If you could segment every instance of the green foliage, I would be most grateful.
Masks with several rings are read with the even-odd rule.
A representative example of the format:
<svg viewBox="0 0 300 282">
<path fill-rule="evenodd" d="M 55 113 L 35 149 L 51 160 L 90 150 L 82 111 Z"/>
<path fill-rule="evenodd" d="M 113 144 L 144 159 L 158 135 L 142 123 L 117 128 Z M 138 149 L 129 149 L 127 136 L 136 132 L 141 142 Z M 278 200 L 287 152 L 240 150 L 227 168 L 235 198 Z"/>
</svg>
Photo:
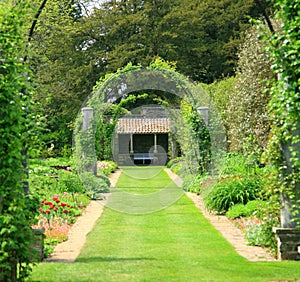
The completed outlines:
<svg viewBox="0 0 300 282">
<path fill-rule="evenodd" d="M 272 252 L 276 255 L 277 253 L 277 242 L 273 232 L 271 228 L 279 226 L 280 222 L 280 205 L 277 200 L 274 202 L 269 200 L 265 204 L 261 205 L 259 209 L 255 213 L 255 217 L 250 218 L 246 224 L 245 237 L 250 245 L 256 245 L 265 247 L 269 247 Z"/>
<path fill-rule="evenodd" d="M 233 93 L 230 99 L 229 107 L 230 115 L 228 118 L 230 122 L 229 134 L 231 150 L 243 152 L 258 163 L 262 153 L 265 149 L 268 143 L 270 128 L 269 115 L 267 111 L 267 106 L 270 99 L 268 80 L 275 77 L 271 70 L 271 66 L 272 62 L 269 57 L 266 51 L 267 42 L 258 38 L 261 33 L 268 33 L 267 27 L 261 24 L 253 27 L 247 31 L 245 38 L 245 42 L 240 49 L 238 56 L 238 69 Z"/>
<path fill-rule="evenodd" d="M 83 15 L 80 11 L 77 1 L 53 0 L 46 5 L 37 24 L 30 46 L 30 66 L 35 75 L 36 92 L 34 99 L 36 107 L 46 118 L 44 123 L 47 129 L 42 138 L 47 147 L 42 152 L 44 157 L 62 154 L 62 148 L 70 149 L 74 117 L 78 111 L 81 104 L 90 93 L 98 79 L 125 66 L 129 63 L 146 66 L 158 57 L 177 65 L 177 70 L 195 80 L 209 83 L 233 74 L 237 59 L 236 54 L 237 48 L 242 41 L 241 34 L 249 25 L 248 17 L 259 18 L 261 14 L 252 0 L 240 1 L 211 0 L 207 2 L 197 2 L 190 0 L 181 1 L 177 0 L 151 1 L 138 2 L 134 0 L 117 2 L 111 1 L 105 1 L 94 10 L 88 8 Z M 37 7 L 40 3 L 35 1 Z"/>
<path fill-rule="evenodd" d="M 206 178 L 206 175 L 199 174 L 195 175 L 190 174 L 186 176 L 185 176 L 183 180 L 182 188 L 186 191 L 187 191 L 198 194 L 199 195 L 201 191 L 201 185 L 202 181 Z"/>
<path fill-rule="evenodd" d="M 222 175 L 226 176 L 227 175 L 231 175 L 242 176 L 247 175 L 254 172 L 256 167 L 256 165 L 248 162 L 247 158 L 243 155 L 236 153 L 230 153 L 226 155 L 226 156 L 220 164 L 220 170 L 222 174 Z"/>
<path fill-rule="evenodd" d="M 261 200 L 253 200 L 248 202 L 247 203 L 246 205 L 242 204 L 237 204 L 230 207 L 226 213 L 226 216 L 230 219 L 234 219 L 240 217 L 249 217 L 260 209 L 262 208 L 266 208 L 267 203 Z"/>
<path fill-rule="evenodd" d="M 226 132 L 227 136 L 231 125 L 230 123 L 230 119 L 231 111 L 229 110 L 230 102 L 229 104 L 230 97 L 232 97 L 233 96 L 234 86 L 236 82 L 236 77 L 229 77 L 221 80 L 218 80 L 211 84 L 205 84 L 201 83 L 200 85 L 208 92 L 222 120 L 222 122 L 226 130 Z"/>
<path fill-rule="evenodd" d="M 257 199 L 262 189 L 262 182 L 259 176 L 244 176 L 246 177 L 229 176 L 230 177 L 221 178 L 204 196 L 204 201 L 208 210 L 213 211 L 220 213 L 225 213 L 232 206 L 239 203 L 245 204 L 249 201 Z"/>
<path fill-rule="evenodd" d="M 223 160 L 223 162 L 218 163 L 219 168 L 217 169 L 221 172 L 219 177 L 213 182 L 211 178 L 203 179 L 203 187 L 202 192 L 204 201 L 208 209 L 220 213 L 225 213 L 232 206 L 239 204 L 247 204 L 249 201 L 257 199 L 261 196 L 261 192 L 265 184 L 263 180 L 262 174 L 258 168 L 252 164 L 247 163 L 247 159 L 241 155 L 230 153 Z"/>
<path fill-rule="evenodd" d="M 22 60 L 26 55 L 26 22 L 28 14 L 28 1 L 8 1 L 4 4 L 0 5 L 0 52 L 1 56 L 0 69 L 0 102 L 1 106 L 0 117 L 0 220 L 0 281 L 24 281 L 31 271 L 30 260 L 30 245 L 33 239 L 33 233 L 29 223 L 33 222 L 36 211 L 36 198 L 25 194 L 24 183 L 26 179 L 23 166 L 26 162 L 23 154 L 30 146 L 24 146 L 25 138 L 30 136 L 31 131 L 27 130 L 31 127 L 29 117 L 27 121 L 26 110 L 29 105 L 29 98 L 27 90 L 30 90 L 28 70 Z"/>
<path fill-rule="evenodd" d="M 177 70 L 197 81 L 211 82 L 215 79 L 232 74 L 236 59 L 236 50 L 241 41 L 240 34 L 249 24 L 248 17 L 259 18 L 259 11 L 253 1 L 233 2 L 220 1 L 196 2 L 188 0 L 182 1 L 170 1 L 142 2 L 138 3 L 133 0 L 118 3 L 107 1 L 88 18 L 82 27 L 84 34 L 91 34 L 92 42 L 87 47 L 86 51 L 91 57 L 105 53 L 106 60 L 99 64 L 104 64 L 110 72 L 124 66 L 130 61 L 136 64 L 148 65 L 153 58 L 158 56 L 172 62 L 177 62 Z M 102 35 L 97 32 L 100 28 Z M 192 56 L 190 50 L 193 50 Z M 83 38 L 88 41 L 87 37 Z"/>
<path fill-rule="evenodd" d="M 277 242 L 273 232 L 272 229 L 274 226 L 278 226 L 279 222 L 280 221 L 276 218 L 271 218 L 273 219 L 264 220 L 258 223 L 254 221 L 255 222 L 251 222 L 251 221 L 246 224 L 246 232 L 245 237 L 248 242 L 249 245 L 265 247 L 270 247 L 276 254 L 275 250 L 277 249 Z"/>
<path fill-rule="evenodd" d="M 45 197 L 50 198 L 56 194 L 61 195 L 64 193 L 70 193 L 73 198 L 75 193 L 83 193 L 85 191 L 80 178 L 74 171 L 74 167 L 73 163 L 70 159 L 66 158 L 50 158 L 44 160 L 40 159 L 36 159 L 30 160 L 29 165 L 30 171 L 29 176 L 31 191 L 37 195 L 38 195 L 41 200 Z"/>
<path fill-rule="evenodd" d="M 96 200 L 103 199 L 104 197 L 103 193 L 105 193 L 109 192 L 110 183 L 107 177 L 103 175 L 99 177 L 95 177 L 93 173 L 87 172 L 82 175 L 82 181 L 85 188 L 86 192 L 91 199 Z"/>
<path fill-rule="evenodd" d="M 284 221 L 281 223 L 283 227 L 295 227 L 300 225 L 300 213 L 299 209 L 300 193 L 300 152 L 299 148 L 300 142 L 300 117 L 299 113 L 300 109 L 299 97 L 300 73 L 300 60 L 298 55 L 300 51 L 300 36 L 299 23 L 300 19 L 299 10 L 300 1 L 275 0 L 278 9 L 277 16 L 282 22 L 281 30 L 274 34 L 270 44 L 270 49 L 271 57 L 274 61 L 273 66 L 274 73 L 278 75 L 278 79 L 272 81 L 271 98 L 269 105 L 273 126 L 273 137 L 269 151 L 269 155 L 272 162 L 278 166 L 278 184 L 281 188 L 284 213 L 282 217 Z"/>
<path fill-rule="evenodd" d="M 82 184 L 78 175 L 67 170 L 60 170 L 58 173 L 58 188 L 60 191 L 61 192 L 66 192 L 74 194 L 74 193 L 78 193 L 83 192 L 83 189 Z"/>
<path fill-rule="evenodd" d="M 98 161 L 97 164 L 97 168 L 101 176 L 101 174 L 103 174 L 107 176 L 108 176 L 112 173 L 116 171 L 118 167 L 116 163 L 112 161 L 105 160 L 103 161 Z"/>
<path fill-rule="evenodd" d="M 180 162 L 181 162 L 185 161 L 181 158 L 183 157 L 177 157 L 175 158 L 174 158 L 168 161 L 168 163 L 166 165 L 167 168 L 171 168 L 175 165 Z"/>
<path fill-rule="evenodd" d="M 45 157 L 62 155 L 67 153 L 66 149 L 70 149 L 72 142 L 72 137 L 73 121 L 83 101 L 91 91 L 94 84 L 99 77 L 96 67 L 92 61 L 87 62 L 87 59 L 77 38 L 78 26 L 79 23 L 77 13 L 74 15 L 74 3 L 77 1 L 59 0 L 52 0 L 51 3 L 48 1 L 41 14 L 37 23 L 30 46 L 29 63 L 31 69 L 35 75 L 35 81 L 36 93 L 33 98 L 35 102 L 35 111 L 41 113 L 45 117 L 44 122 L 46 129 L 43 134 L 42 139 L 46 145 L 40 153 Z M 41 1 L 32 1 L 35 8 L 39 7 Z M 35 9 L 33 9 L 32 16 L 34 15 Z M 61 151 L 65 148 L 64 152 Z"/>
</svg>

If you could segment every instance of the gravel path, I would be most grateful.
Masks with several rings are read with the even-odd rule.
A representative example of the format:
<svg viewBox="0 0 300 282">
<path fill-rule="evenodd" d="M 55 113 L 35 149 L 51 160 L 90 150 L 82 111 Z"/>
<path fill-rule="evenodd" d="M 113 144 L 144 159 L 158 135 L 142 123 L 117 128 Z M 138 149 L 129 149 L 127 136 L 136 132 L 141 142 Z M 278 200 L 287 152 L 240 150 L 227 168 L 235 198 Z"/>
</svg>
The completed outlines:
<svg viewBox="0 0 300 282">
<path fill-rule="evenodd" d="M 56 246 L 54 251 L 49 258 L 44 261 L 48 262 L 59 262 L 70 263 L 75 261 L 86 241 L 86 236 L 92 229 L 97 220 L 102 214 L 105 203 L 105 201 L 91 201 L 82 216 L 80 216 L 76 222 L 71 228 L 68 236 L 68 240 Z M 274 261 L 275 259 L 271 256 L 261 247 L 249 246 L 247 245 L 242 232 L 236 227 L 224 216 L 218 216 L 210 214 L 206 211 L 203 203 L 200 197 L 192 193 L 185 193 L 191 199 L 192 199 L 196 206 L 211 223 L 233 246 L 238 253 L 249 261 Z M 169 169 L 165 169 L 169 176 L 179 187 L 182 185 L 182 181 L 176 174 L 172 173 Z M 122 171 L 118 170 L 110 176 L 111 186 L 114 187 Z"/>
</svg>

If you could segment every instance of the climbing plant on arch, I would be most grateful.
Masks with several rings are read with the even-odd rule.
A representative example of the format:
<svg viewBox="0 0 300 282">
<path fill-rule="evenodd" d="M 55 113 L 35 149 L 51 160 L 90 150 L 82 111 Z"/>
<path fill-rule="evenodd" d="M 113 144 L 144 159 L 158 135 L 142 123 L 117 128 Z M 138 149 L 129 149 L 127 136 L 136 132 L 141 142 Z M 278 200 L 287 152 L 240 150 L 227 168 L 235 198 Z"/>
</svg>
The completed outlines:
<svg viewBox="0 0 300 282">
<path fill-rule="evenodd" d="M 113 74 L 109 74 L 99 80 L 93 91 L 84 104 L 76 119 L 74 134 L 74 157 L 79 173 L 94 172 L 96 163 L 95 144 L 95 134 L 98 122 L 111 104 L 125 99 L 129 97 L 131 93 L 139 93 L 156 90 L 165 93 L 169 93 L 181 99 L 190 106 L 190 112 L 184 117 L 180 116 L 176 110 L 169 107 L 166 108 L 172 121 L 172 133 L 180 144 L 186 161 L 188 173 L 194 173 L 198 172 L 199 162 L 203 153 L 199 144 L 203 145 L 204 139 L 204 135 L 198 134 L 200 129 L 208 132 L 210 159 L 210 165 L 207 170 L 212 171 L 214 163 L 224 151 L 225 147 L 225 135 L 223 126 L 217 112 L 211 103 L 208 96 L 203 89 L 184 76 L 175 71 L 173 67 L 158 58 L 146 68 L 129 64 L 124 68 L 119 70 Z M 201 113 L 196 111 L 202 106 L 209 107 L 209 115 L 207 121 Z M 195 124 L 201 125 L 199 126 L 192 126 Z"/>
</svg>

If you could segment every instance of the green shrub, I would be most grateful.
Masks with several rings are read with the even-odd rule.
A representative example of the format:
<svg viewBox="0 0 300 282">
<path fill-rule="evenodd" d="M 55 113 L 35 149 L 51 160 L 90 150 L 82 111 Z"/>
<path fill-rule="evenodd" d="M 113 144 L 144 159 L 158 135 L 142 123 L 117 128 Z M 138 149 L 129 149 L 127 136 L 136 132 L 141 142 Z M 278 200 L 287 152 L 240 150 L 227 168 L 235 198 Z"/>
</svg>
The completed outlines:
<svg viewBox="0 0 300 282">
<path fill-rule="evenodd" d="M 175 157 L 177 158 L 174 158 L 168 161 L 168 163 L 166 165 L 167 168 L 170 168 L 177 163 L 181 162 L 184 160 L 180 157 Z"/>
<path fill-rule="evenodd" d="M 183 183 L 182 188 L 186 191 L 192 192 L 193 193 L 200 194 L 201 190 L 201 183 L 206 177 L 206 175 L 202 175 L 200 174 L 194 175 L 190 174 L 186 176 L 185 176 L 183 180 Z"/>
<path fill-rule="evenodd" d="M 96 200 L 103 199 L 103 193 L 105 193 L 109 192 L 109 186 L 107 180 L 103 177 L 105 176 L 97 177 L 93 175 L 95 174 L 88 172 L 82 176 L 82 182 L 86 191 L 87 194 L 91 199 Z"/>
<path fill-rule="evenodd" d="M 106 175 L 105 173 L 101 173 L 103 174 L 99 174 L 98 173 L 97 178 L 103 179 L 102 180 L 106 183 L 107 187 L 110 187 L 111 183 L 109 179 Z"/>
<path fill-rule="evenodd" d="M 220 165 L 221 167 L 219 168 L 222 172 L 223 175 L 236 175 L 241 176 L 248 175 L 251 171 L 252 166 L 250 166 L 247 162 L 246 158 L 242 155 L 234 153 L 231 153 L 227 155 L 227 156 L 224 160 L 224 162 Z"/>
<path fill-rule="evenodd" d="M 226 216 L 230 219 L 234 219 L 240 217 L 248 217 L 252 215 L 259 210 L 267 205 L 266 202 L 265 202 L 261 200 L 251 200 L 253 201 L 249 201 L 246 205 L 242 204 L 237 204 L 230 207 L 226 213 Z"/>
<path fill-rule="evenodd" d="M 225 213 L 232 206 L 239 203 L 244 204 L 252 200 L 258 199 L 258 195 L 261 190 L 263 185 L 260 177 L 256 176 L 242 177 L 235 177 L 228 177 L 220 179 L 215 185 L 213 185 L 203 197 L 205 203 L 208 210 L 213 211 L 220 213 Z"/>
<path fill-rule="evenodd" d="M 58 189 L 62 192 L 76 193 L 80 193 L 84 191 L 82 183 L 80 177 L 76 174 L 69 171 L 64 170 L 60 170 L 58 173 Z"/>
<path fill-rule="evenodd" d="M 114 172 L 115 172 L 118 167 L 116 163 L 112 161 L 106 160 L 102 161 L 98 161 L 97 164 L 97 170 L 99 174 L 103 173 L 107 176 Z"/>
<path fill-rule="evenodd" d="M 238 204 L 231 206 L 226 213 L 226 215 L 229 219 L 233 219 L 241 217 L 245 217 L 247 213 L 247 210 L 245 205 L 243 204 Z"/>
<path fill-rule="evenodd" d="M 275 236 L 272 230 L 273 227 L 280 226 L 280 209 L 281 205 L 276 201 L 269 201 L 264 203 L 255 213 L 255 221 L 251 217 L 246 225 L 246 233 L 245 237 L 249 244 L 250 245 L 254 245 L 268 247 L 276 254 L 277 252 L 277 244 Z"/>
<path fill-rule="evenodd" d="M 276 239 L 274 234 L 272 230 L 273 227 L 279 225 L 279 221 L 277 217 L 272 217 L 274 216 L 268 217 L 270 216 L 266 217 L 265 218 L 265 219 L 260 222 L 253 221 L 249 221 L 246 225 L 246 232 L 245 237 L 248 242 L 249 245 L 265 247 L 270 247 L 276 254 L 277 244 Z"/>
</svg>

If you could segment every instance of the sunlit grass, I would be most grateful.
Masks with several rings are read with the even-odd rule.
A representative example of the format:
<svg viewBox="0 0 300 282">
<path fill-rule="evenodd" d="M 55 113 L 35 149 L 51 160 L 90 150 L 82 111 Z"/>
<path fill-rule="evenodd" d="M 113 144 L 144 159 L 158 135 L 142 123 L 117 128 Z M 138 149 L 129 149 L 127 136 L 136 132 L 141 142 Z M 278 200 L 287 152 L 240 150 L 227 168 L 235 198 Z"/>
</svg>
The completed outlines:
<svg viewBox="0 0 300 282">
<path fill-rule="evenodd" d="M 174 204 L 164 209 L 152 213 L 135 215 L 116 211 L 106 207 L 102 216 L 97 222 L 92 232 L 89 233 L 86 243 L 75 263 L 68 264 L 58 263 L 42 263 L 35 267 L 32 277 L 32 281 L 153 281 L 246 281 L 293 280 L 300 277 L 300 268 L 298 262 L 249 262 L 237 254 L 235 250 L 207 220 L 194 205 L 192 201 L 184 195 Z M 142 189 L 132 174 L 135 173 L 133 167 L 130 176 L 126 173 L 122 175 L 117 184 L 118 187 Z M 148 189 L 158 181 L 160 184 L 169 182 L 168 176 L 161 171 L 152 179 L 144 180 L 144 185 Z M 138 167 L 135 172 L 139 175 L 150 175 L 147 167 Z M 154 191 L 158 186 L 153 187 Z"/>
</svg>

